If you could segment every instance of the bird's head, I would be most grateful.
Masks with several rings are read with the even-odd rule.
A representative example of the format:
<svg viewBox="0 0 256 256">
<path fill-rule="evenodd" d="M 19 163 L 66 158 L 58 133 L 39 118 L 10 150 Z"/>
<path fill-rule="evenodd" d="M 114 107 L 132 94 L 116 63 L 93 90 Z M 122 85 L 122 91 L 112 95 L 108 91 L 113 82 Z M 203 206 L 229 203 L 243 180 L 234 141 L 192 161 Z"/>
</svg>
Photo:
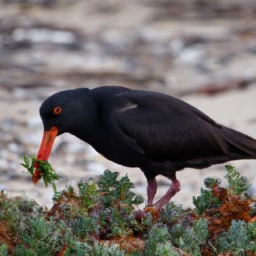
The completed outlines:
<svg viewBox="0 0 256 256">
<path fill-rule="evenodd" d="M 48 160 L 51 152 L 52 146 L 56 137 L 66 132 L 75 133 L 76 128 L 83 125 L 82 123 L 87 121 L 86 118 L 90 116 L 90 97 L 88 96 L 89 90 L 86 88 L 81 88 L 79 89 L 62 91 L 55 94 L 46 99 L 43 103 L 40 108 L 40 114 L 43 124 L 44 128 L 44 132 L 42 141 L 40 149 L 38 153 L 37 159 Z"/>
</svg>

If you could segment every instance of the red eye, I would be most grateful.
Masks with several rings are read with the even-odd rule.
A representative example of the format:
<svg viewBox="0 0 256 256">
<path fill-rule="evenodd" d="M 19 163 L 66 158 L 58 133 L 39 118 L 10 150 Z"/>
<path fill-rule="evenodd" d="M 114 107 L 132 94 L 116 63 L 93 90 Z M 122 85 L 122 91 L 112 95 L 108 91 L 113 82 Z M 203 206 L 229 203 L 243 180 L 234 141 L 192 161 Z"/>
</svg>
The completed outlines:
<svg viewBox="0 0 256 256">
<path fill-rule="evenodd" d="M 55 115 L 59 115 L 62 111 L 62 108 L 60 107 L 55 107 L 53 111 L 53 112 Z"/>
</svg>

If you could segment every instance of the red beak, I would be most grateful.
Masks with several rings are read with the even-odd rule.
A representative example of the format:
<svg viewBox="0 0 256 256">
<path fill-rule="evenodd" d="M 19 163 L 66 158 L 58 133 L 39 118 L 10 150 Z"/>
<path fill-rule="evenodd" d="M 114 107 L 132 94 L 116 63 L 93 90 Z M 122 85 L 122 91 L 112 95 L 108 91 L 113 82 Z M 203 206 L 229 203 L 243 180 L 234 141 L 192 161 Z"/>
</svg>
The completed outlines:
<svg viewBox="0 0 256 256">
<path fill-rule="evenodd" d="M 37 160 L 42 160 L 47 161 L 49 157 L 51 152 L 52 146 L 56 137 L 58 133 L 58 129 L 57 127 L 53 127 L 48 131 L 44 131 L 43 137 L 40 149 L 38 153 Z M 37 170 L 39 167 L 39 162 L 36 162 L 35 165 L 36 170 L 32 177 L 32 180 L 35 185 L 38 183 L 41 177 L 41 174 L 39 170 Z"/>
<path fill-rule="evenodd" d="M 53 127 L 48 131 L 44 131 L 44 133 L 40 149 L 38 153 L 37 160 L 42 160 L 47 161 L 49 157 L 51 152 L 52 146 L 56 137 L 58 133 L 58 129 L 57 127 Z M 35 165 L 36 170 L 32 177 L 32 180 L 35 186 L 38 183 L 41 177 L 41 174 L 39 170 L 36 169 L 39 168 L 39 162 L 36 162 Z"/>
<path fill-rule="evenodd" d="M 53 127 L 48 131 L 44 131 L 44 133 L 40 149 L 37 156 L 37 160 L 41 159 L 42 160 L 47 161 L 49 157 L 51 152 L 52 146 L 56 137 L 58 133 L 58 129 L 57 127 Z M 35 166 L 38 167 L 40 166 Z"/>
</svg>

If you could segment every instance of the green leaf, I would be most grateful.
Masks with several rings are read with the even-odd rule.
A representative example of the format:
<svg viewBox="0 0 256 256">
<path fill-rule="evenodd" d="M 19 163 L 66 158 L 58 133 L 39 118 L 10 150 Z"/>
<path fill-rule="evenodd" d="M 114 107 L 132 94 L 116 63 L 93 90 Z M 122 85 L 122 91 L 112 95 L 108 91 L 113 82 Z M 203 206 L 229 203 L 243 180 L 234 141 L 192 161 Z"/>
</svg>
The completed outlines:
<svg viewBox="0 0 256 256">
<path fill-rule="evenodd" d="M 239 175 L 241 174 L 234 169 L 236 168 L 230 165 L 227 165 L 225 166 L 227 174 L 223 177 L 227 179 L 229 185 L 228 194 L 231 195 L 238 195 L 243 193 L 247 191 L 251 185 L 248 180 L 247 177 Z"/>
</svg>

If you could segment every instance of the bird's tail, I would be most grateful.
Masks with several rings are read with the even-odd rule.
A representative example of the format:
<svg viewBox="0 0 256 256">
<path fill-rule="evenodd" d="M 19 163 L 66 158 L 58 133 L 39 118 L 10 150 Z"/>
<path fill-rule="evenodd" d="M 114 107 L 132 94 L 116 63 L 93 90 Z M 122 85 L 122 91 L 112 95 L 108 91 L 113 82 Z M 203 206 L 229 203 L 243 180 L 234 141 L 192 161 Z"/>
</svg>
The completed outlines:
<svg viewBox="0 0 256 256">
<path fill-rule="evenodd" d="M 227 127 L 222 127 L 225 131 L 223 135 L 225 135 L 223 137 L 228 145 L 227 146 L 231 160 L 244 159 L 256 159 L 256 140 L 251 137 L 246 135 L 242 133 Z"/>
</svg>

